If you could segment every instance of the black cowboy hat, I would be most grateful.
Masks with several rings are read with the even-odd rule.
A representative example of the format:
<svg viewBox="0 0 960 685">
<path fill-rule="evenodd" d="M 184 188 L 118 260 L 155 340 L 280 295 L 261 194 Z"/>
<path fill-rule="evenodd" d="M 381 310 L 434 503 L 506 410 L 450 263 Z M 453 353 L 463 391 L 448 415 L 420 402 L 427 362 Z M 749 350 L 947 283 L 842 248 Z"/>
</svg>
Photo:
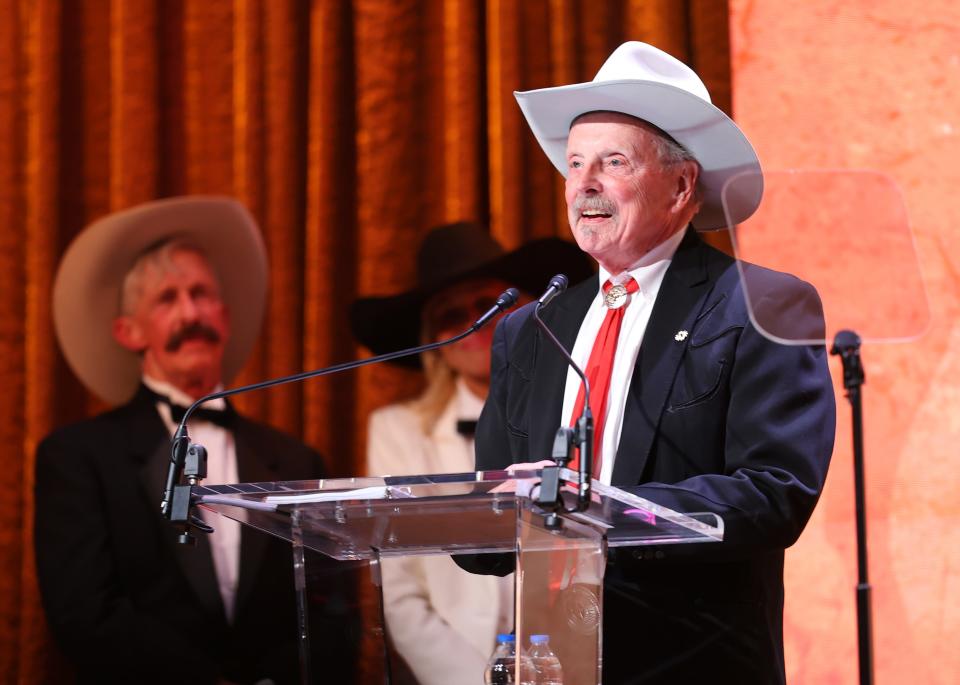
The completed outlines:
<svg viewBox="0 0 960 685">
<path fill-rule="evenodd" d="M 592 261 L 576 245 L 558 238 L 537 239 L 509 253 L 482 227 L 473 223 L 461 222 L 433 228 L 424 239 L 417 253 L 417 284 L 413 289 L 391 296 L 359 298 L 350 307 L 350 321 L 355 337 L 377 355 L 415 346 L 420 343 L 422 309 L 426 302 L 441 290 L 461 282 L 477 278 L 497 278 L 532 295 L 545 289 L 551 276 L 557 273 L 565 273 L 573 285 L 593 275 Z M 420 365 L 417 357 L 398 359 L 399 364 L 410 366 Z"/>
</svg>

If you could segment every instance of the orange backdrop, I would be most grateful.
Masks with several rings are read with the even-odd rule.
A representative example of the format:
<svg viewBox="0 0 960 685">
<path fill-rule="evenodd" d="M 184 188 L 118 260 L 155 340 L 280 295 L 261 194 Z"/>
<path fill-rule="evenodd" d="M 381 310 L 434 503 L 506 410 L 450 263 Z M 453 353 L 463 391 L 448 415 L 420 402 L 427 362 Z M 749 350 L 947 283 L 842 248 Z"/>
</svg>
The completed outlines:
<svg viewBox="0 0 960 685">
<path fill-rule="evenodd" d="M 960 172 L 960 6 L 952 0 L 929 0 L 918 13 L 916 4 L 893 0 L 811 0 L 800 4 L 765 0 L 730 0 L 730 18 L 734 103 L 737 119 L 758 150 L 766 169 L 809 168 L 872 169 L 890 175 L 903 190 L 929 299 L 930 328 L 914 343 L 863 346 L 866 381 L 864 399 L 870 577 L 873 588 L 876 683 L 960 683 L 960 524 L 960 250 L 960 204 L 957 200 Z M 838 442 L 823 498 L 800 542 L 787 553 L 786 659 L 790 683 L 857 683 L 855 597 L 856 567 L 850 410 L 838 386 Z M 846 224 L 842 230 L 860 233 L 864 247 L 871 243 L 871 224 Z M 871 310 L 881 326 L 894 307 L 879 301 Z M 780 225 L 780 231 L 803 231 L 803 226 Z M 839 254 L 836 269 L 848 268 Z"/>
<path fill-rule="evenodd" d="M 184 193 L 230 193 L 247 204 L 262 224 L 270 255 L 272 284 L 267 321 L 257 350 L 239 380 L 245 382 L 351 359 L 359 354 L 346 326 L 345 309 L 354 296 L 399 290 L 412 284 L 414 248 L 429 225 L 460 219 L 482 220 L 510 248 L 529 238 L 566 233 L 558 178 L 523 123 L 510 91 L 590 79 L 611 49 L 627 38 L 647 40 L 686 60 L 702 73 L 721 108 L 730 106 L 726 3 L 719 0 L 182 0 L 0 0 L 0 389 L 0 441 L 4 445 L 0 503 L 0 680 L 33 684 L 59 680 L 64 673 L 46 634 L 34 579 L 31 538 L 33 453 L 36 442 L 54 426 L 103 409 L 73 378 L 56 350 L 50 319 L 50 286 L 59 257 L 72 237 L 95 217 L 148 199 Z M 416 377 L 384 367 L 242 398 L 241 409 L 301 436 L 324 452 L 334 475 L 356 473 L 362 451 L 362 429 L 369 409 L 415 390 Z"/>
</svg>

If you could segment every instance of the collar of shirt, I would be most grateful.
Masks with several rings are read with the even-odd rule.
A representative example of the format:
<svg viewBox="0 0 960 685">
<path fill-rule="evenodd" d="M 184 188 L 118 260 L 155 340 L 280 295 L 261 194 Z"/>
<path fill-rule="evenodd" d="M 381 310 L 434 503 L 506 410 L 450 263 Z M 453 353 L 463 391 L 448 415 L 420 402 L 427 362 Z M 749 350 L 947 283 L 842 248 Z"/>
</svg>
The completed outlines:
<svg viewBox="0 0 960 685">
<path fill-rule="evenodd" d="M 196 398 L 192 398 L 171 384 L 151 377 L 144 374 L 141 380 L 149 389 L 160 395 L 166 396 L 172 403 L 188 407 L 196 401 Z M 223 410 L 226 406 L 225 398 L 217 398 L 200 405 L 205 408 Z M 218 392 L 224 388 L 221 384 L 214 388 L 213 392 Z"/>
<path fill-rule="evenodd" d="M 461 420 L 476 420 L 479 416 L 483 406 L 484 400 L 476 396 L 470 389 L 463 378 L 458 376 L 455 382 L 454 394 L 447 403 L 431 432 L 433 440 L 452 440 L 459 441 L 465 439 L 472 441 L 472 437 L 465 436 L 457 431 L 457 422 Z"/>
<path fill-rule="evenodd" d="M 144 385 L 156 394 L 166 396 L 172 403 L 186 408 L 192 405 L 195 400 L 171 384 L 156 379 L 144 374 L 141 379 Z M 173 435 L 177 427 L 177 421 L 173 420 L 170 407 L 167 403 L 158 400 L 155 405 L 171 436 Z M 205 403 L 201 406 L 208 409 L 221 410 L 226 408 L 225 398 L 216 398 Z M 189 423 L 207 426 L 213 426 L 209 422 L 196 418 L 191 418 Z M 222 389 L 222 385 L 218 385 L 214 390 L 214 393 Z M 217 427 L 221 431 L 225 430 Z"/>
<path fill-rule="evenodd" d="M 613 284 L 625 283 L 631 276 L 637 281 L 640 293 L 647 297 L 651 294 L 655 297 L 666 270 L 681 242 L 685 233 L 686 229 L 682 229 L 672 235 L 649 251 L 631 268 L 615 275 L 611 275 L 603 266 L 599 266 L 599 279 L 597 300 L 601 302 L 603 295 L 603 286 L 609 278 Z"/>
<path fill-rule="evenodd" d="M 455 402 L 458 419 L 474 420 L 478 418 L 483 407 L 484 403 L 484 399 L 477 396 L 469 387 L 466 382 L 462 377 L 458 377 L 456 381 Z"/>
</svg>

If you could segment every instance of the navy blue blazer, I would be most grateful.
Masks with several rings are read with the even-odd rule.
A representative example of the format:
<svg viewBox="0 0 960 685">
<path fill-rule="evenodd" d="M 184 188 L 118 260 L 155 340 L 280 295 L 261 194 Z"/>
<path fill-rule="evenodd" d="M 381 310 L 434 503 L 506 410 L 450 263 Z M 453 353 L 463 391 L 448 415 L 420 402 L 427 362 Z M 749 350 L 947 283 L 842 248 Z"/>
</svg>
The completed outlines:
<svg viewBox="0 0 960 685">
<path fill-rule="evenodd" d="M 824 345 L 779 345 L 762 336 L 751 322 L 735 260 L 703 242 L 692 229 L 687 232 L 664 277 L 633 372 L 611 483 L 680 512 L 714 512 L 725 520 L 725 540 L 722 544 L 683 545 L 656 550 L 611 550 L 605 584 L 604 683 L 689 682 L 784 682 L 782 631 L 783 585 L 783 550 L 797 540 L 816 503 L 825 480 L 835 434 L 835 401 Z M 476 431 L 477 469 L 485 470 L 548 458 L 561 413 L 567 364 L 534 324 L 531 304 L 505 317 L 498 325 L 493 344 L 491 390 Z M 823 336 L 822 309 L 814 288 L 795 277 L 749 265 L 750 283 L 765 294 L 753 305 L 812 337 Z M 598 285 L 595 277 L 557 297 L 542 316 L 566 348 L 570 350 Z M 504 573 L 507 564 L 479 557 L 459 562 L 476 572 Z"/>
</svg>

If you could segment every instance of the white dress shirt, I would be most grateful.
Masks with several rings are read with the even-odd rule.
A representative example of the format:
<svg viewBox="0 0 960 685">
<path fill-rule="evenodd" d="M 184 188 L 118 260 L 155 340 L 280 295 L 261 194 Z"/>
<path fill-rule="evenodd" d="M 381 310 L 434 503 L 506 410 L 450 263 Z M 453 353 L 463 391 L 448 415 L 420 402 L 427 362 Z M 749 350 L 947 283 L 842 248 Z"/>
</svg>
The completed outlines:
<svg viewBox="0 0 960 685">
<path fill-rule="evenodd" d="M 234 606 L 239 577 L 240 561 L 241 526 L 239 522 L 200 508 L 200 513 L 205 522 L 215 528 L 215 533 L 209 536 L 218 583 L 228 622 L 233 622 Z M 234 438 L 231 431 L 207 421 L 191 418 L 188 424 L 191 441 L 204 446 L 207 451 L 207 477 L 204 482 L 210 484 L 238 483 L 239 479 Z M 194 400 L 170 384 L 143 375 L 142 381 L 150 390 L 167 397 L 175 404 L 189 407 Z M 159 400 L 156 407 L 171 437 L 178 426 L 172 419 L 169 405 Z M 205 409 L 225 409 L 225 399 L 219 398 L 204 404 Z"/>
<path fill-rule="evenodd" d="M 609 279 L 616 283 L 623 283 L 633 276 L 640 288 L 631 297 L 624 314 L 612 370 L 601 445 L 602 461 L 598 480 L 606 484 L 610 484 L 622 428 L 625 405 L 634 367 L 656 298 L 668 267 L 685 233 L 685 229 L 681 229 L 644 255 L 636 265 L 620 274 L 611 275 L 601 266 L 599 270 L 599 289 L 582 322 L 571 356 L 580 368 L 585 370 L 596 338 L 607 311 L 603 301 L 603 284 Z M 565 425 L 570 425 L 573 409 L 581 384 L 580 377 L 570 368 L 567 375 L 561 418 Z M 594 416 L 594 421 L 599 423 L 599 417 Z"/>
</svg>

